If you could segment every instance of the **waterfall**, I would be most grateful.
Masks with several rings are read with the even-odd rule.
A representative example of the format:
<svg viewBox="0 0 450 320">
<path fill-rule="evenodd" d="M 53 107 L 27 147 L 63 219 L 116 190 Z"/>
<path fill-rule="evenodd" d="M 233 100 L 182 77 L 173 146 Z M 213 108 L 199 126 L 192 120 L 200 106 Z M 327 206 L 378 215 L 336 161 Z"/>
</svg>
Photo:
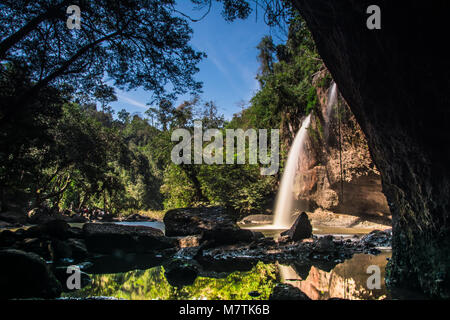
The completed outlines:
<svg viewBox="0 0 450 320">
<path fill-rule="evenodd" d="M 338 97 L 338 93 L 337 86 L 335 82 L 334 81 L 328 92 L 328 98 L 325 112 L 324 117 L 325 121 L 324 132 L 325 137 L 328 141 L 329 133 L 329 128 L 333 106 L 337 103 Z"/>
<path fill-rule="evenodd" d="M 278 229 L 289 228 L 291 224 L 292 209 L 294 200 L 293 193 L 293 188 L 299 159 L 302 159 L 302 155 L 304 151 L 305 140 L 307 136 L 307 128 L 309 127 L 311 115 L 308 115 L 303 121 L 301 127 L 296 136 L 289 152 L 284 172 L 282 178 L 279 191 L 277 195 L 274 218 L 273 223 L 273 227 Z"/>
<path fill-rule="evenodd" d="M 332 110 L 332 107 L 336 104 L 338 97 L 338 93 L 337 86 L 335 82 L 334 81 L 329 90 L 327 105 L 326 110 L 326 120 L 327 124 L 329 122 Z"/>
</svg>

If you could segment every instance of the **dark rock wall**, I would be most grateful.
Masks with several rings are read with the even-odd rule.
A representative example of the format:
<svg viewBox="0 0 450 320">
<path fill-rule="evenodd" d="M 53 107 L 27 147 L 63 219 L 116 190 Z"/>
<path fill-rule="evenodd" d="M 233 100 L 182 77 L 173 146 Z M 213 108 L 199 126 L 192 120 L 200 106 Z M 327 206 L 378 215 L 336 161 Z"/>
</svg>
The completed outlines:
<svg viewBox="0 0 450 320">
<path fill-rule="evenodd" d="M 365 133 L 373 160 L 381 174 L 384 192 L 387 198 L 393 218 L 393 256 L 388 271 L 389 284 L 405 286 L 417 286 L 430 295 L 448 298 L 450 289 L 450 247 L 449 224 L 450 175 L 448 167 L 450 163 L 450 97 L 450 61 L 448 49 L 450 2 L 445 0 L 436 1 L 348 0 L 292 0 L 294 5 L 306 20 L 312 32 L 320 53 L 344 97 Z M 366 29 L 367 7 L 373 4 L 379 5 L 382 13 L 382 30 L 370 30 Z"/>
</svg>

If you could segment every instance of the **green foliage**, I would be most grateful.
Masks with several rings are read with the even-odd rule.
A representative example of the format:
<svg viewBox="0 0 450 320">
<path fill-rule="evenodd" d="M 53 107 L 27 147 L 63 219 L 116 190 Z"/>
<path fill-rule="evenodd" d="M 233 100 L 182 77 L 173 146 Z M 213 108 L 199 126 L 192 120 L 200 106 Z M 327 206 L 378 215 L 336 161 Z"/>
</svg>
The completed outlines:
<svg viewBox="0 0 450 320">
<path fill-rule="evenodd" d="M 250 101 L 250 107 L 235 116 L 231 123 L 234 126 L 238 126 L 258 128 L 283 128 L 283 136 L 288 135 L 284 129 L 290 124 L 298 124 L 301 117 L 310 113 L 319 105 L 315 85 L 313 85 L 313 76 L 324 66 L 317 52 L 311 35 L 307 29 L 304 21 L 298 16 L 294 16 L 290 23 L 287 43 L 279 45 L 275 48 L 278 61 L 272 60 L 274 48 L 270 37 L 264 37 L 258 47 L 260 51 L 261 70 L 258 78 L 262 87 Z"/>
<path fill-rule="evenodd" d="M 199 178 L 202 184 L 202 188 L 203 192 L 212 203 L 218 205 L 223 205 L 231 208 L 243 215 L 257 212 L 261 213 L 269 203 L 273 194 L 274 177 L 261 177 L 259 170 L 259 166 L 255 165 L 246 164 L 244 165 L 205 165 L 201 167 Z"/>
<path fill-rule="evenodd" d="M 193 205 L 193 201 L 195 194 L 195 189 L 192 182 L 189 179 L 185 172 L 181 167 L 173 164 L 169 164 L 166 169 L 164 173 L 164 183 L 161 188 L 161 192 L 165 195 L 164 206 L 166 208 L 174 208 L 187 207 Z"/>
<path fill-rule="evenodd" d="M 163 267 L 157 267 L 146 270 L 137 270 L 124 273 L 115 274 L 93 275 L 93 280 L 92 284 L 80 290 L 70 293 L 63 294 L 63 296 L 84 298 L 95 296 L 109 296 L 123 299 L 142 300 L 148 300 L 152 299 L 163 300 L 178 300 L 182 299 L 189 300 L 197 299 L 220 300 L 249 300 L 253 299 L 262 300 L 267 300 L 277 283 L 277 269 L 276 265 L 270 264 L 264 264 L 260 262 L 251 271 L 245 272 L 234 272 L 223 278 L 218 278 L 198 277 L 192 285 L 181 288 L 173 287 L 169 284 L 165 276 Z M 258 298 L 253 298 L 248 294 L 253 291 L 257 291 L 261 294 Z"/>
<path fill-rule="evenodd" d="M 187 22 L 176 15 L 170 1 L 156 4 L 154 0 L 137 1 L 89 2 L 83 8 L 84 22 L 99 20 L 103 11 L 113 13 L 109 22 L 78 33 L 67 32 L 59 14 L 63 7 L 57 3 L 48 4 L 44 1 L 6 1 L 0 5 L 6 14 L 0 15 L 0 58 L 5 62 L 0 65 L 0 132 L 2 136 L 0 156 L 0 191 L 2 207 L 21 192 L 28 208 L 45 204 L 58 210 L 98 207 L 114 213 L 126 213 L 142 210 L 156 210 L 204 204 L 222 205 L 234 209 L 239 214 L 260 213 L 270 207 L 274 197 L 278 177 L 261 176 L 259 164 L 229 165 L 174 165 L 169 158 L 172 148 L 171 133 L 179 127 L 193 131 L 194 120 L 202 120 L 203 128 L 234 129 L 281 129 L 285 137 L 288 125 L 297 125 L 303 115 L 316 111 L 318 98 L 311 78 L 322 66 L 310 35 L 300 17 L 291 18 L 287 43 L 275 46 L 270 36 L 264 37 L 258 46 L 261 65 L 258 76 L 261 88 L 250 101 L 250 106 L 226 122 L 213 101 L 201 102 L 197 95 L 175 107 L 172 94 L 165 92 L 170 87 L 173 93 L 197 92 L 201 85 L 192 79 L 202 55 L 187 45 L 192 33 Z M 118 112 L 116 120 L 110 102 L 117 100 L 114 90 L 102 82 L 106 74 L 122 89 L 145 88 L 157 97 L 143 117 L 131 115 L 124 109 Z M 246 17 L 251 9 L 246 1 L 223 0 L 223 14 L 229 20 Z M 21 27 L 30 18 L 36 18 L 39 23 L 21 35 Z M 208 1 L 194 0 L 195 5 L 207 5 Z M 51 41 L 45 46 L 38 45 L 45 40 Z M 33 14 L 26 17 L 27 10 Z"/>
</svg>

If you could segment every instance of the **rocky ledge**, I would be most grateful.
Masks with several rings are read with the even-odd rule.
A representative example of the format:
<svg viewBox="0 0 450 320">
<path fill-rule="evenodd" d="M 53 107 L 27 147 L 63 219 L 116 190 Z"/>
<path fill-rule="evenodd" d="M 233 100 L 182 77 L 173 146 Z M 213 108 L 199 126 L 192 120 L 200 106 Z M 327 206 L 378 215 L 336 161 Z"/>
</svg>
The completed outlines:
<svg viewBox="0 0 450 320">
<path fill-rule="evenodd" d="M 128 226 L 109 223 L 88 223 L 83 226 L 83 231 L 84 237 L 88 250 L 93 252 L 111 254 L 119 251 L 124 252 L 142 253 L 151 251 L 169 249 L 177 246 L 177 240 L 166 237 L 161 230 L 144 226 Z"/>
</svg>

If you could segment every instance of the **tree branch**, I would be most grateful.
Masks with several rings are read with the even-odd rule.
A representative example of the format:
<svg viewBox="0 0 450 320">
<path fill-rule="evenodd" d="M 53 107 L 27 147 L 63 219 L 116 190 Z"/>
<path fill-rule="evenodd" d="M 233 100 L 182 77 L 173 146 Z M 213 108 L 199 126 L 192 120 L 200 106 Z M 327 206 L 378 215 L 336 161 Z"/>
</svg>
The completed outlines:
<svg viewBox="0 0 450 320">
<path fill-rule="evenodd" d="M 38 25 L 47 19 L 59 17 L 60 13 L 59 9 L 65 5 L 69 4 L 70 0 L 64 0 L 58 5 L 52 7 L 48 10 L 42 14 L 33 18 L 29 22 L 16 32 L 2 41 L 0 44 L 0 59 L 5 58 L 8 50 L 9 50 L 34 30 L 35 30 Z"/>
</svg>

